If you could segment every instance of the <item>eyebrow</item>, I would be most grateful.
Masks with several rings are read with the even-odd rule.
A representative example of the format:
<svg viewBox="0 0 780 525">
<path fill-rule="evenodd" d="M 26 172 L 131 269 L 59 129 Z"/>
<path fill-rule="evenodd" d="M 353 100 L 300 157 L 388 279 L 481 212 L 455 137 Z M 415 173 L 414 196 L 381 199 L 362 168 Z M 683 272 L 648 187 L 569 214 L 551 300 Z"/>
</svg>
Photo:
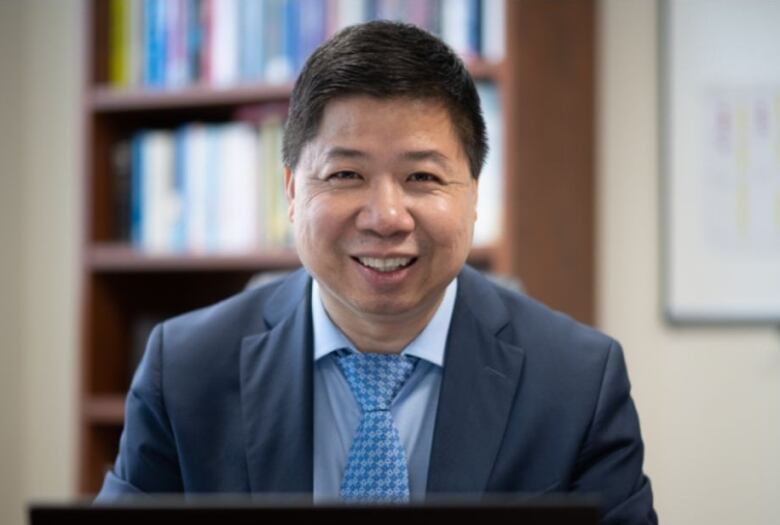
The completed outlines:
<svg viewBox="0 0 780 525">
<path fill-rule="evenodd" d="M 448 158 L 443 154 L 436 150 L 418 150 L 416 151 L 409 151 L 402 154 L 400 158 L 410 161 L 431 161 L 439 165 L 444 168 L 449 168 L 450 164 Z M 370 157 L 368 153 L 360 150 L 336 146 L 329 149 L 325 155 L 326 159 L 330 160 L 335 158 L 362 159 Z"/>
<path fill-rule="evenodd" d="M 352 159 L 357 158 L 366 158 L 370 155 L 360 150 L 359 150 L 342 147 L 332 147 L 326 152 L 325 157 L 328 160 L 342 158 Z"/>
<path fill-rule="evenodd" d="M 431 161 L 439 165 L 443 168 L 449 168 L 450 164 L 448 158 L 440 152 L 436 150 L 422 150 L 418 151 L 412 151 L 404 153 L 402 157 L 407 160 L 416 161 Z"/>
</svg>

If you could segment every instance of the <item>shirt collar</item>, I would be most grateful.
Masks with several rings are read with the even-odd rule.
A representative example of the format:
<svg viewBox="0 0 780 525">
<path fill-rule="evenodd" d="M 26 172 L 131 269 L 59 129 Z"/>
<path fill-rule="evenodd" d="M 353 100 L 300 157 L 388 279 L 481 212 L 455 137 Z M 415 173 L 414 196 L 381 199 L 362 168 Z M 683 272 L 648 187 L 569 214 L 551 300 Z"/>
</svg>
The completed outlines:
<svg viewBox="0 0 780 525">
<path fill-rule="evenodd" d="M 401 354 L 423 359 L 439 367 L 443 367 L 446 342 L 455 302 L 457 287 L 457 279 L 453 279 L 446 289 L 442 300 L 436 312 L 423 331 L 405 347 Z M 314 358 L 315 362 L 329 354 L 339 350 L 346 349 L 351 352 L 359 352 L 338 327 L 330 319 L 322 303 L 318 281 L 313 279 L 311 290 L 311 297 L 314 344 Z"/>
</svg>

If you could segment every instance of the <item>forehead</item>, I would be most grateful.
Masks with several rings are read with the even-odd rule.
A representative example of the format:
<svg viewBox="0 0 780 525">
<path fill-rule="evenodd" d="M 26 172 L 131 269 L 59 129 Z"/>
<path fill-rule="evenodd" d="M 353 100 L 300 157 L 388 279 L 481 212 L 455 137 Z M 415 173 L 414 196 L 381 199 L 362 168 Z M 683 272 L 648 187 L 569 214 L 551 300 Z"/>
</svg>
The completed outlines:
<svg viewBox="0 0 780 525">
<path fill-rule="evenodd" d="M 366 141 L 375 140 L 396 142 L 433 141 L 442 143 L 441 145 L 459 148 L 457 137 L 449 111 L 440 101 L 429 99 L 405 98 L 381 98 L 364 95 L 355 95 L 332 100 L 325 106 L 314 141 Z"/>
</svg>

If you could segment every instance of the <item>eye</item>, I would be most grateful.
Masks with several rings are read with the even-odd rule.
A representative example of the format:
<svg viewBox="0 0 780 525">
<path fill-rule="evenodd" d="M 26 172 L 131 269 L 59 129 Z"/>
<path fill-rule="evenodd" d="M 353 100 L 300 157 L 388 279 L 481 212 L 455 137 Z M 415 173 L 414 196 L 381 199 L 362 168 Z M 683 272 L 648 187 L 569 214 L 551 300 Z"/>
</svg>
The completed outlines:
<svg viewBox="0 0 780 525">
<path fill-rule="evenodd" d="M 328 175 L 327 180 L 337 181 L 344 180 L 357 180 L 361 177 L 357 172 L 351 171 L 339 171 Z"/>
<path fill-rule="evenodd" d="M 441 182 L 441 179 L 437 176 L 430 173 L 424 172 L 416 172 L 409 175 L 408 180 L 412 182 Z"/>
</svg>

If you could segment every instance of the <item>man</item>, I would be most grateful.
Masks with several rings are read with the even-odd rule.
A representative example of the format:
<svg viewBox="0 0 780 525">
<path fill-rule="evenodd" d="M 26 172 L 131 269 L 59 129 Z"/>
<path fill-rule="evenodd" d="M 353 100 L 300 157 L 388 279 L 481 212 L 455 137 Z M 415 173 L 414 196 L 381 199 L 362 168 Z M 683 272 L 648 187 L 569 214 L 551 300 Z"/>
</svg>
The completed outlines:
<svg viewBox="0 0 780 525">
<path fill-rule="evenodd" d="M 430 493 L 544 492 L 565 491 L 598 492 L 602 497 L 605 523 L 656 523 L 649 480 L 642 473 L 643 447 L 621 350 L 617 342 L 529 299 L 493 285 L 465 265 L 475 223 L 478 177 L 487 149 L 484 124 L 474 83 L 459 59 L 439 40 L 412 26 L 375 21 L 343 30 L 311 56 L 295 85 L 284 140 L 285 184 L 298 252 L 305 268 L 278 282 L 239 295 L 214 306 L 167 321 L 155 328 L 128 397 L 125 426 L 115 467 L 107 474 L 99 502 L 138 492 L 311 492 L 315 500 L 417 500 Z"/>
</svg>

